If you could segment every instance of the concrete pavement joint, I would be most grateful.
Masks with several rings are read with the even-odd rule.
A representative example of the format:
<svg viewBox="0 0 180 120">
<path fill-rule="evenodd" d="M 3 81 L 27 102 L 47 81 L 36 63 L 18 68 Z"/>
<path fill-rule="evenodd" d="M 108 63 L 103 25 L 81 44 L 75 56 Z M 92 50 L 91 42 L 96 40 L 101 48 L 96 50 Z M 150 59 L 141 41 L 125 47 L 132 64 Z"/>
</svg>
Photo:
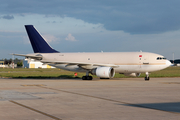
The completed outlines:
<svg viewBox="0 0 180 120">
<path fill-rule="evenodd" d="M 20 106 L 28 109 L 41 114 L 54 119 L 57 120 L 63 120 L 61 119 L 56 117 L 49 114 L 43 112 L 35 109 L 27 106 L 19 103 L 12 100 L 10 100 L 10 102 Z"/>
</svg>

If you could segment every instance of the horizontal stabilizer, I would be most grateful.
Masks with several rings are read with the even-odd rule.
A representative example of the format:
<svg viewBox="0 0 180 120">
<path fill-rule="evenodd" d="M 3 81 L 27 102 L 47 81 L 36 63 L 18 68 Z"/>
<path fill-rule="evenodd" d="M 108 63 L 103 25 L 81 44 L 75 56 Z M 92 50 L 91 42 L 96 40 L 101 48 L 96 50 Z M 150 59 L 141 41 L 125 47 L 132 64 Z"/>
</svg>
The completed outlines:
<svg viewBox="0 0 180 120">
<path fill-rule="evenodd" d="M 38 59 L 38 60 L 43 58 L 42 57 L 42 56 L 33 55 L 29 55 L 19 54 L 11 54 L 17 56 L 29 57 L 27 58 Z"/>
</svg>

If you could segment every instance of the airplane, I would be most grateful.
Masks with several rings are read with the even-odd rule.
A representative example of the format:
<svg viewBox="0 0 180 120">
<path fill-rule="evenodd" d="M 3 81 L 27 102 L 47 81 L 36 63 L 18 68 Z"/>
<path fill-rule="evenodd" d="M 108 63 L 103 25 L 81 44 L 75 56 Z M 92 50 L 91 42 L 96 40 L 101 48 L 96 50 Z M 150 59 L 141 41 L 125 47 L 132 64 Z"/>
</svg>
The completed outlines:
<svg viewBox="0 0 180 120">
<path fill-rule="evenodd" d="M 21 56 L 37 60 L 45 64 L 69 71 L 81 72 L 85 72 L 87 74 L 81 78 L 83 79 L 81 80 L 91 80 L 94 78 L 88 74 L 90 74 L 95 75 L 101 79 L 109 79 L 114 77 L 115 73 L 123 74 L 126 76 L 130 76 L 139 77 L 141 73 L 145 73 L 146 75 L 145 79 L 147 82 L 150 78 L 149 77 L 149 73 L 152 72 L 164 69 L 170 66 L 171 64 L 172 63 L 163 56 L 158 54 L 146 52 L 106 52 L 84 53 L 62 53 L 52 48 L 35 28 L 33 25 L 25 25 L 26 30 L 33 49 L 34 53 L 23 55 L 25 54 L 14 54 L 12 55 Z"/>
</svg>

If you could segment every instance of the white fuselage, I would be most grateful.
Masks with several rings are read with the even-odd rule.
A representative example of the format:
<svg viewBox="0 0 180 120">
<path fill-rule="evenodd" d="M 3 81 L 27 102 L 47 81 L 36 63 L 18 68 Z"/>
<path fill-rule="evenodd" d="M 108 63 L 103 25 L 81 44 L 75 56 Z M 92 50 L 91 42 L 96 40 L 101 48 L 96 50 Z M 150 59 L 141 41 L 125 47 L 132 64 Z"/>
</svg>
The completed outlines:
<svg viewBox="0 0 180 120">
<path fill-rule="evenodd" d="M 85 72 L 88 70 L 90 70 L 99 66 L 100 65 L 96 66 L 98 64 L 103 64 L 109 66 L 114 65 L 117 67 L 114 67 L 116 73 L 134 73 L 151 72 L 156 71 L 167 68 L 168 67 L 171 65 L 170 61 L 166 60 L 162 55 L 152 53 L 144 52 L 103 52 L 99 53 L 50 53 L 52 54 L 44 53 L 40 53 L 43 57 L 41 61 L 43 62 L 46 61 L 54 61 L 54 63 L 46 63 L 48 64 L 55 67 L 66 70 L 73 71 L 81 72 Z M 86 63 L 89 64 L 85 66 L 85 70 L 83 67 L 79 67 L 79 65 L 81 63 L 86 64 Z M 79 64 L 72 64 L 73 63 L 80 63 Z M 58 62 L 62 62 L 60 63 L 58 65 Z M 70 65 L 67 63 L 71 63 Z"/>
</svg>

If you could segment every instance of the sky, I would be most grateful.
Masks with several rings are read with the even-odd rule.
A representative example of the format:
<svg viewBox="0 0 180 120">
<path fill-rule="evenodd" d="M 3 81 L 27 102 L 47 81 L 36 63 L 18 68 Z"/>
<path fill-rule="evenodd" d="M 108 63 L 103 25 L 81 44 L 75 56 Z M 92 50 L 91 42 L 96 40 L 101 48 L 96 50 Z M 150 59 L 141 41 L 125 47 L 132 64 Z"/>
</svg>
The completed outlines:
<svg viewBox="0 0 180 120">
<path fill-rule="evenodd" d="M 178 0 L 107 0 L 0 0 L 0 59 L 6 59 L 13 58 L 12 53 L 23 54 L 34 53 L 25 30 L 24 25 L 33 25 L 49 43 L 51 47 L 61 52 L 102 52 L 100 51 L 109 52 L 139 52 L 137 51 L 150 52 L 160 54 L 169 59 L 173 59 L 173 52 L 176 59 L 180 58 L 180 1 Z"/>
</svg>

